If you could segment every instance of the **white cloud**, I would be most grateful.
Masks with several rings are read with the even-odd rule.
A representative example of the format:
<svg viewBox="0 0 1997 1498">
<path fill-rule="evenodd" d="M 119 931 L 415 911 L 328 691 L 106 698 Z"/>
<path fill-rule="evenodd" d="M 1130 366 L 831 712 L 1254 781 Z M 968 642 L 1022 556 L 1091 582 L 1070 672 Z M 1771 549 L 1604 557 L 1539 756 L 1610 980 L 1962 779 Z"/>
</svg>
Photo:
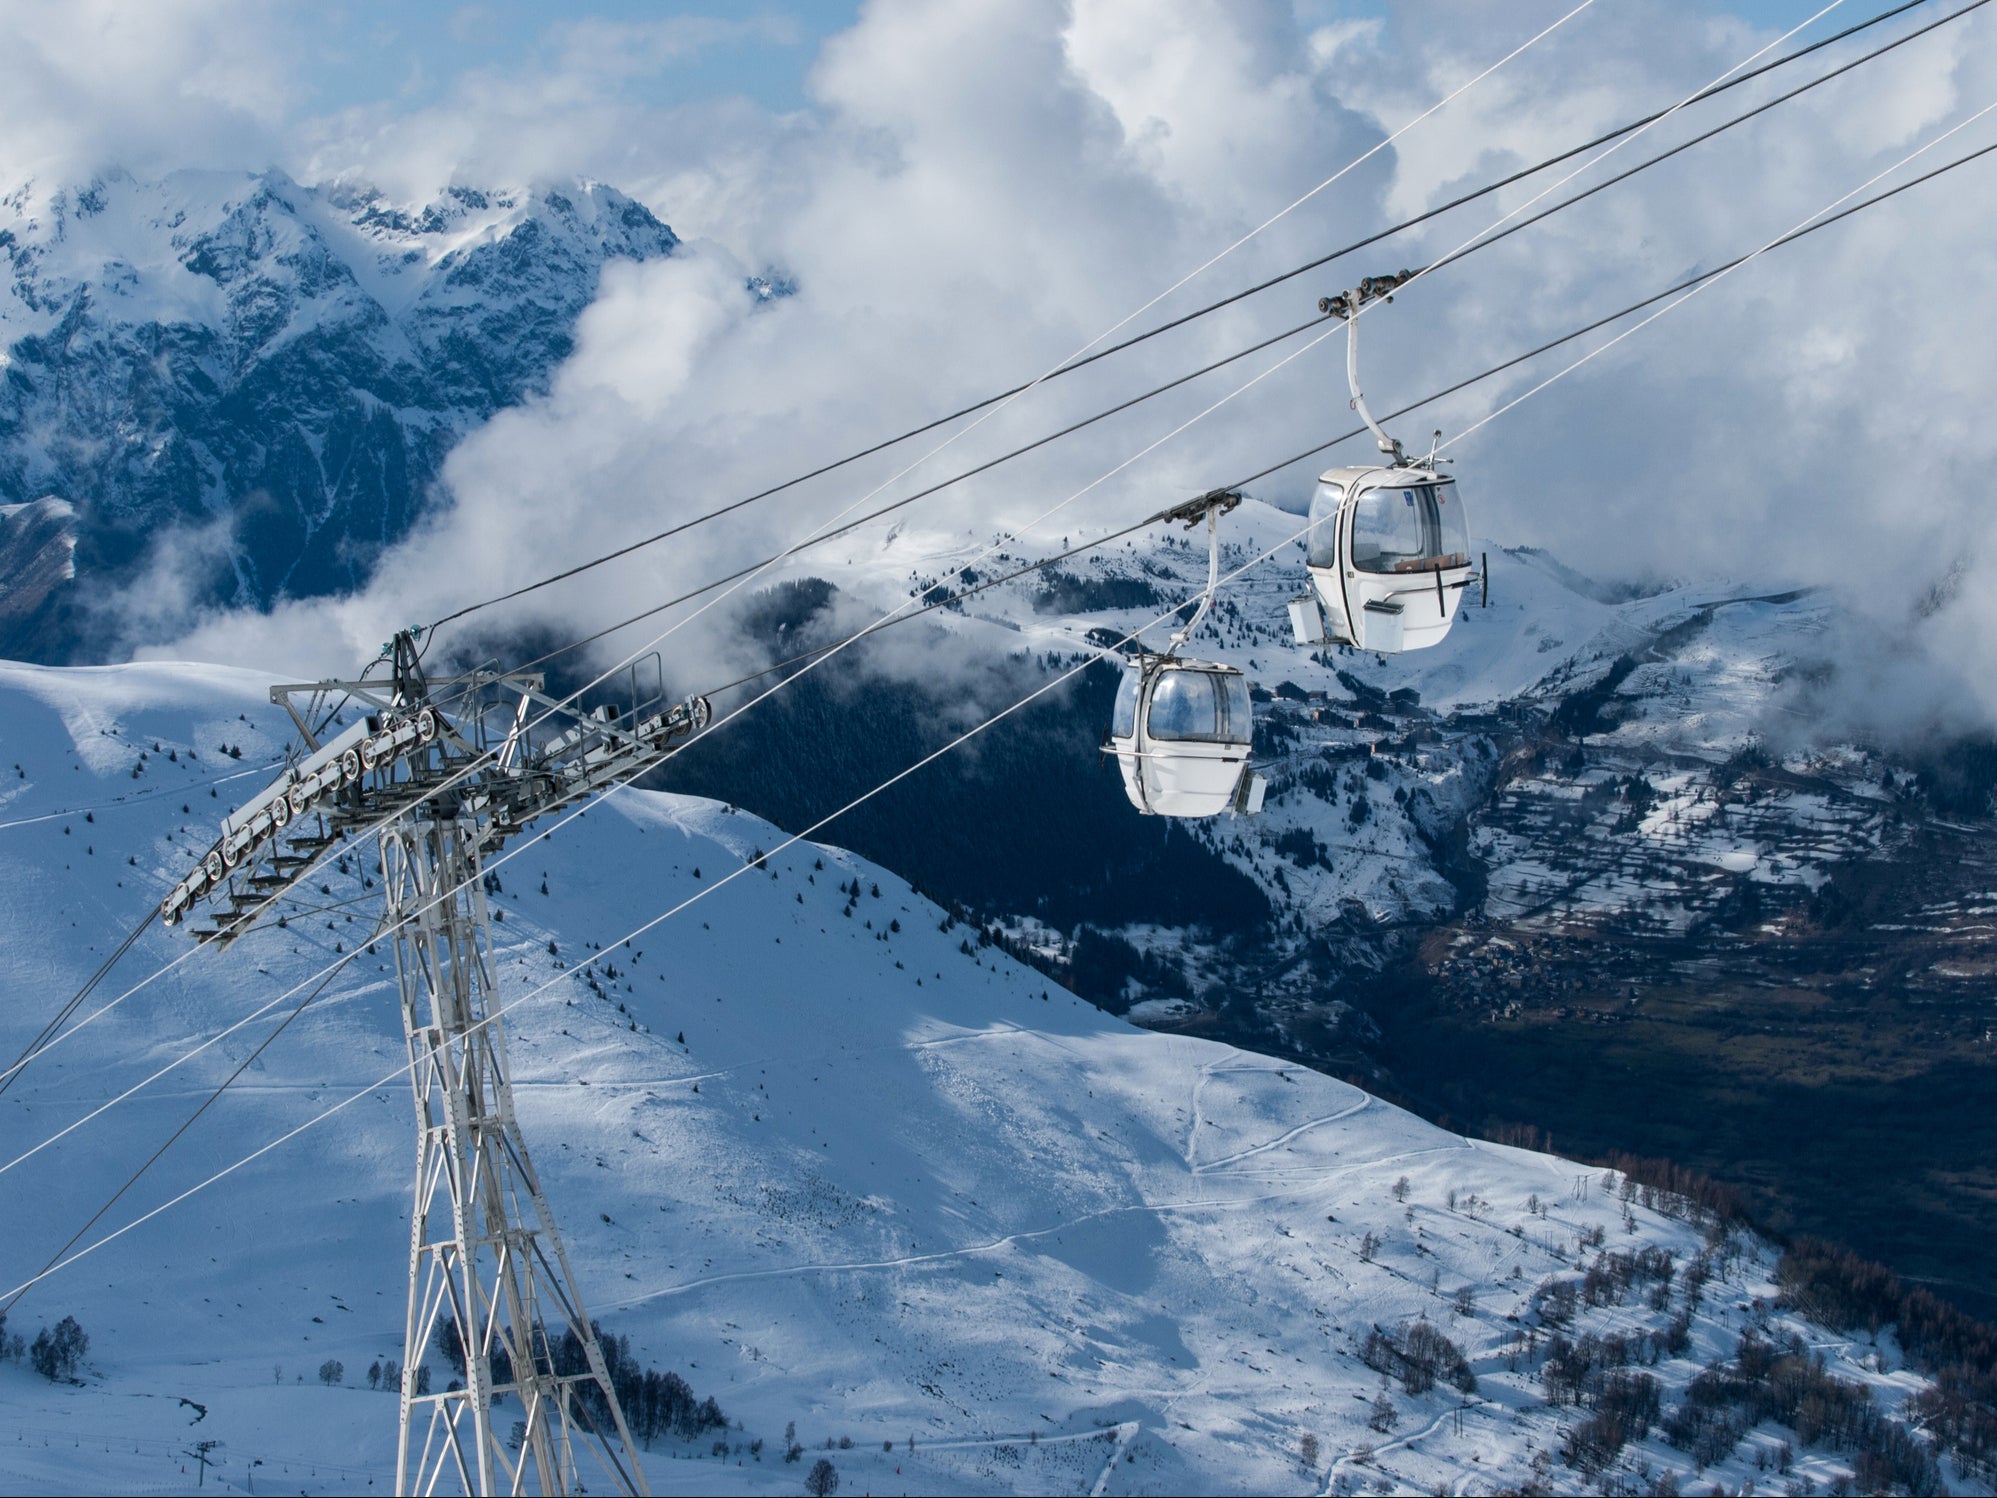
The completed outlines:
<svg viewBox="0 0 1997 1498">
<path fill-rule="evenodd" d="M 111 0 L 9 0 L 0 7 L 0 55 L 7 58 L 7 86 L 0 93 L 0 176 L 11 183 L 35 177 L 78 178 L 115 165 L 140 173 L 182 166 L 267 164 L 288 95 L 296 55 L 263 6 L 244 0 L 169 0 L 134 6 Z"/>
<path fill-rule="evenodd" d="M 584 173 L 637 192 L 692 242 L 684 260 L 611 274 L 551 395 L 475 434 L 447 467 L 451 504 L 387 564 L 368 598 L 212 624 L 191 643 L 251 655 L 271 644 L 377 643 L 384 619 L 429 616 L 754 489 L 1047 368 L 1566 9 L 1426 0 L 1369 22 L 1310 29 L 1284 4 L 876 0 L 817 59 L 807 111 L 776 118 L 740 101 L 658 110 L 619 88 L 622 68 L 659 68 L 715 37 L 697 27 L 611 34 L 592 22 L 556 30 L 535 70 L 461 75 L 443 102 L 400 114 L 390 105 L 285 127 L 282 159 L 307 179 L 354 171 L 415 195 L 448 180 L 501 181 Z M 1955 661 L 1987 660 L 1997 608 L 1971 587 L 1917 626 L 1911 604 L 1956 562 L 1990 554 L 1989 464 L 1997 347 L 1968 333 L 1997 290 L 1987 163 L 1753 265 L 1492 424 L 1461 448 L 1461 475 L 1489 533 L 1545 543 L 1583 567 L 1625 575 L 1730 571 L 1754 581 L 1827 581 L 1851 588 L 1895 644 L 1947 637 Z M 1979 13 L 1427 281 L 1367 322 L 1368 391 L 1380 408 L 1432 389 L 1760 243 L 1861 181 L 1946 121 L 1997 96 L 1997 52 Z M 1157 310 L 1160 317 L 1334 246 L 1691 91 L 1769 42 L 1775 33 L 1659 0 L 1629 0 L 1579 17 Z M 887 492 L 949 471 L 1309 314 L 1320 293 L 1451 249 L 1538 189 L 1529 183 L 1029 397 Z M 1053 529 L 1072 535 L 1250 470 L 1349 424 L 1337 344 L 1326 345 L 1108 484 Z M 863 464 L 538 599 L 513 617 L 587 626 L 768 550 L 849 505 L 924 448 Z M 962 488 L 919 513 L 918 526 L 960 536 L 1045 510 L 1270 361 L 1269 355 Z M 128 56 L 118 67 L 203 150 L 217 118 L 266 119 L 279 66 L 239 99 Z M 1590 182 L 1872 45 L 1873 32 L 1659 127 L 1574 185 Z M 1607 334 L 1403 421 L 1404 435 L 1463 428 Z M 235 10 L 183 9 L 151 49 L 168 58 L 211 49 L 221 78 L 248 46 L 206 48 Z M 15 8 L 38 48 L 77 47 L 81 19 Z M 772 268 L 796 279 L 797 297 L 759 308 L 740 281 Z M 1296 500 L 1311 476 L 1300 469 L 1265 485 L 1269 498 Z M 57 111 L 75 70 L 56 67 L 38 92 Z"/>
</svg>

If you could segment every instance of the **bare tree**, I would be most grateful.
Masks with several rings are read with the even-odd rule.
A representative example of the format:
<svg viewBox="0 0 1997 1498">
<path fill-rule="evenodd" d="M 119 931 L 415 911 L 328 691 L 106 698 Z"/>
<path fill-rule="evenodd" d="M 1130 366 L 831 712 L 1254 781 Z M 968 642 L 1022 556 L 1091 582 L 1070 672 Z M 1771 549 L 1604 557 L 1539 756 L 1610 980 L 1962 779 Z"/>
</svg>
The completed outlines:
<svg viewBox="0 0 1997 1498">
<path fill-rule="evenodd" d="M 840 1483 L 839 1475 L 833 1463 L 828 1459 L 821 1457 L 814 1464 L 806 1477 L 806 1491 L 814 1498 L 828 1498 L 837 1493 Z"/>
</svg>

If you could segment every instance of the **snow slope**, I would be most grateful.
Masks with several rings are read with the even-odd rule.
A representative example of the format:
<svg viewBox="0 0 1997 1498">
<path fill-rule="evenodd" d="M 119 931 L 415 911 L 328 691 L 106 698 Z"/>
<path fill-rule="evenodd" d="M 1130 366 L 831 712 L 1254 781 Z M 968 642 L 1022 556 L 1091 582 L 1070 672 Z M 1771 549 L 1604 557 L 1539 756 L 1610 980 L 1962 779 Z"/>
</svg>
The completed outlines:
<svg viewBox="0 0 1997 1498">
<path fill-rule="evenodd" d="M 841 1469 L 844 1492 L 1494 1490 L 1525 1483 L 1577 1414 L 1547 1407 L 1517 1340 L 1542 1281 L 1579 1272 L 1598 1229 L 1611 1249 L 1661 1245 L 1687 1266 L 1703 1248 L 1698 1226 L 1564 1160 L 1460 1139 L 1334 1080 L 1218 1044 L 1148 1033 L 1093 1009 L 986 946 L 895 877 L 834 848 L 779 844 L 775 828 L 710 801 L 625 791 L 497 867 L 501 980 L 509 997 L 519 1110 L 596 1317 L 739 1421 L 725 1452 L 663 1439 L 646 1461 L 657 1492 L 795 1492 L 804 1472 L 780 1460 L 784 1426 Z M 34 1288 L 13 1313 L 17 1333 L 75 1314 L 93 1340 L 80 1386 L 58 1386 L 0 1362 L 0 1486 L 41 1491 L 382 1490 L 391 1482 L 395 1405 L 359 1376 L 373 1358 L 400 1357 L 410 1139 L 387 948 L 357 960 L 83 1242 L 135 1217 L 351 1096 L 360 1101 Z M 165 888 L 285 738 L 255 674 L 162 664 L 62 671 L 0 665 L 0 1059 L 11 1059 Z M 367 939 L 372 909 L 358 852 L 302 890 L 291 914 L 224 952 L 201 950 L 52 1050 L 0 1098 L 0 1166 Z M 36 1272 L 289 1007 L 289 1003 L 0 1176 L 7 1287 Z M 1797 1331 L 1892 1408 L 1917 1382 L 1882 1345 L 1855 1345 L 1770 1310 L 1769 1249 L 1736 1241 L 1695 1306 L 1685 1291 L 1584 1311 L 1576 1328 L 1637 1332 L 1691 1313 L 1691 1347 L 1656 1364 L 1667 1404 L 1750 1324 Z M 1357 1356 L 1367 1332 L 1425 1315 L 1468 1355 L 1477 1391 L 1390 1392 L 1391 1431 L 1369 1426 L 1384 1381 Z M 148 932 L 85 1011 L 190 949 L 184 929 Z M 1782 1433 L 1756 1432 L 1708 1476 L 1738 1487 Z M 1629 1476 L 1692 1464 L 1653 1437 L 1626 1452 Z M 197 1438 L 221 1441 L 204 1480 L 183 1454 Z M 692 895 L 699 903 L 623 945 L 626 934 Z M 1843 1468 L 1818 1452 L 1796 1469 L 1821 1484 Z M 1556 1463 L 1547 1480 L 1577 1492 L 1598 1483 Z M 343 1387 L 317 1381 L 325 1359 L 345 1364 Z M 1306 1433 L 1323 1443 L 1315 1469 L 1299 1462 Z"/>
</svg>

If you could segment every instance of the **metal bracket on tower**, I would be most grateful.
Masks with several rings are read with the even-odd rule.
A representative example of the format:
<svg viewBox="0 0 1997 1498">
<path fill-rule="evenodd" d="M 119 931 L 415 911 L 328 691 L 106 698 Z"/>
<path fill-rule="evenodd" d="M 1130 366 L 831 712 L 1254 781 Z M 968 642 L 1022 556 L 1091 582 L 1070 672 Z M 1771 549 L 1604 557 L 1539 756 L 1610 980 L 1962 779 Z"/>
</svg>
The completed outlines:
<svg viewBox="0 0 1997 1498">
<path fill-rule="evenodd" d="M 413 707 L 428 700 L 428 686 L 422 671 L 420 654 L 415 641 L 422 632 L 421 627 L 398 631 L 391 643 L 395 700 L 406 707 Z"/>
</svg>

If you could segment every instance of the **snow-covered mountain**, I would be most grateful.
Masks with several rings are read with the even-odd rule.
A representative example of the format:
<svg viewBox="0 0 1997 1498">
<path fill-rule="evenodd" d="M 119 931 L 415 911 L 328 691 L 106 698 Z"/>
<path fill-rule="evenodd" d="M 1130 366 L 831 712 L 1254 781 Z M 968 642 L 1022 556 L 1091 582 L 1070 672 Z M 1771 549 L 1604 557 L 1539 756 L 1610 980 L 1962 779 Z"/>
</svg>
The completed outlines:
<svg viewBox="0 0 1997 1498">
<path fill-rule="evenodd" d="M 900 872 L 1099 1004 L 1171 1033 L 1219 1039 L 1350 1077 L 1501 1138 L 1541 1128 L 1578 1153 L 1663 1155 L 1747 1189 L 1768 1220 L 1847 1243 L 1990 1317 L 1992 1211 L 1960 1186 L 1997 1140 L 1950 1122 L 1944 1100 L 1982 1092 L 1993 1074 L 1991 794 L 1997 758 L 1987 742 L 1854 735 L 1852 704 L 1875 692 L 1903 702 L 1918 661 L 1886 658 L 1831 593 L 1755 576 L 1637 589 L 1583 577 L 1542 551 L 1490 543 L 1490 606 L 1475 594 L 1445 646 L 1388 660 L 1291 644 L 1283 604 L 1301 581 L 1295 517 L 1250 501 L 1227 519 L 1227 568 L 1275 546 L 1281 554 L 1229 586 L 1191 650 L 1241 666 L 1258 685 L 1256 758 L 1272 781 L 1262 817 L 1191 825 L 1135 816 L 1098 752 L 1117 672 L 1102 665 L 838 822 L 829 835 Z M 668 788 L 728 798 L 789 827 L 805 827 L 955 732 L 1196 591 L 1206 575 L 1202 550 L 1156 535 L 988 591 L 911 627 L 878 666 L 802 680 L 667 767 Z M 1040 554 L 1042 546 L 907 526 L 874 548 L 852 542 L 827 575 L 889 601 L 963 563 L 988 576 Z M 789 655 L 822 592 L 799 591 L 783 609 Z"/>
<path fill-rule="evenodd" d="M 655 1492 L 794 1492 L 804 1471 L 783 1461 L 784 1431 L 840 1469 L 843 1491 L 1038 1492 L 1664 1490 L 1664 1481 L 1829 1485 L 1853 1468 L 1853 1446 L 1900 1452 L 1906 1481 L 1937 1480 L 1897 1417 L 1923 1387 L 1888 1333 L 1854 1339 L 1780 1308 L 1771 1247 L 1637 1181 L 1441 1131 L 1334 1079 L 1219 1043 L 1147 1032 L 1094 1008 L 980 940 L 890 872 L 712 801 L 626 790 L 497 866 L 501 983 L 511 998 L 553 984 L 510 1014 L 520 1113 L 595 1314 L 644 1363 L 676 1370 L 730 1418 L 727 1431 L 658 1439 L 647 1461 Z M 348 1106 L 40 1284 L 12 1312 L 17 1336 L 73 1315 L 91 1340 L 75 1385 L 0 1360 L 0 1471 L 11 1488 L 380 1491 L 390 1480 L 396 1406 L 363 1377 L 372 1360 L 401 1356 L 410 1122 L 387 951 L 358 960 L 81 1242 L 122 1226 L 349 1098 Z M 0 668 L 0 1047 L 10 1059 L 185 868 L 231 803 L 262 783 L 288 729 L 253 672 L 149 665 L 91 669 Z M 84 1013 L 181 956 L 187 958 L 43 1055 L 0 1100 L 5 1285 L 34 1274 L 290 1008 L 249 1016 L 370 932 L 369 850 L 357 847 L 273 922 L 226 952 L 190 949 L 184 929 L 144 935 Z M 16 1158 L 236 1022 L 245 1027 L 38 1153 Z M 1847 1401 L 1849 1419 L 1756 1400 L 1772 1366 L 1796 1389 Z M 625 944 L 637 927 L 696 894 L 698 903 Z M 196 1439 L 220 1441 L 204 1474 L 187 1455 Z"/>
<path fill-rule="evenodd" d="M 1774 591 L 1754 580 L 1709 580 L 1620 597 L 1529 546 L 1492 551 L 1489 603 L 1473 594 L 1442 646 L 1389 659 L 1336 647 L 1307 651 L 1293 644 L 1284 607 L 1303 579 L 1298 517 L 1251 500 L 1229 517 L 1223 572 L 1273 550 L 1277 554 L 1230 583 L 1189 653 L 1241 667 L 1258 686 L 1256 761 L 1272 781 L 1262 816 L 1174 826 L 1260 892 L 1275 949 L 1299 956 L 1328 932 L 1416 927 L 1471 909 L 1496 917 L 1592 918 L 1637 912 L 1660 930 L 1683 931 L 1708 916 L 1741 879 L 1807 893 L 1839 863 L 1877 852 L 1894 797 L 1883 787 L 1888 756 L 1862 746 L 1814 743 L 1799 731 L 1794 747 L 1769 747 L 1799 678 L 1818 670 L 1836 601 L 1812 591 Z M 1206 575 L 1204 550 L 1171 537 L 1150 537 L 982 592 L 966 609 L 929 616 L 977 655 L 1074 662 L 1197 593 Z M 955 565 L 1000 572 L 1027 559 L 1020 545 L 977 561 L 984 543 L 906 528 L 872 557 L 830 575 L 884 593 L 915 573 L 918 592 Z M 1108 712 L 1100 689 L 1054 700 L 1036 714 L 1076 714 L 1089 757 Z M 1029 937 L 1048 862 L 1012 898 L 980 901 Z M 742 800 L 758 806 L 758 768 L 778 755 L 736 754 L 727 770 Z M 1726 806 L 1745 757 L 1788 781 Z M 1124 924 L 1153 951 L 1169 918 L 1135 915 Z M 847 711 L 856 738 L 880 733 L 863 700 Z M 1097 799 L 1114 811 L 1123 803 L 1113 775 L 1097 775 Z M 1019 774 L 1025 795 L 1041 795 L 1047 777 Z M 1117 813 L 1133 838 L 1160 828 Z M 789 735 L 785 762 L 814 752 Z M 1214 985 L 1226 989 L 1239 973 L 1215 969 Z M 1198 967 L 1202 953 L 1164 932 Z M 1206 921 L 1227 935 L 1230 917 Z"/>
<path fill-rule="evenodd" d="M 72 508 L 62 537 L 86 586 L 72 591 L 50 573 L 45 526 L 25 534 L 16 516 L 0 532 L 0 654 L 86 659 L 118 641 L 84 610 L 90 594 L 131 575 L 150 548 L 171 547 L 194 600 L 254 605 L 353 587 L 367 577 L 375 555 L 407 531 L 446 452 L 467 429 L 542 387 L 571 349 L 574 320 L 593 298 L 605 261 L 670 255 L 678 239 L 642 205 L 599 183 L 502 191 L 455 187 L 431 204 L 397 204 L 360 185 L 302 186 L 275 170 L 257 174 L 185 171 L 149 181 L 114 172 L 82 185 L 25 184 L 0 196 L 0 371 L 0 505 L 56 500 Z"/>
</svg>

